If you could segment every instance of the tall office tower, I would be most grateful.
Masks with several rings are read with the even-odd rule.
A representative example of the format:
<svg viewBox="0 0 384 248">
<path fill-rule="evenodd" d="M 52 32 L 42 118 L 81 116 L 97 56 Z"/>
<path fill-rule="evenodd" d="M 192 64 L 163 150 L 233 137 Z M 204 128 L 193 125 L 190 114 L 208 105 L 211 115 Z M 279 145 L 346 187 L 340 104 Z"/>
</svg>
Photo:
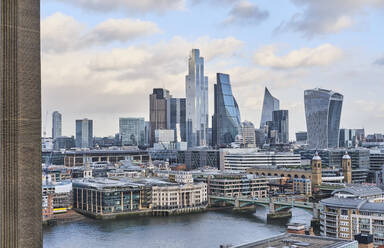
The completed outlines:
<svg viewBox="0 0 384 248">
<path fill-rule="evenodd" d="M 316 149 L 337 148 L 339 141 L 339 130 L 343 99 L 343 95 L 329 90 L 315 88 L 317 89 L 306 90 L 304 94 L 306 119 L 308 138 L 308 149 Z"/>
<path fill-rule="evenodd" d="M 288 110 L 276 110 L 278 111 L 273 111 L 272 123 L 273 123 L 272 129 L 276 131 L 276 135 L 277 135 L 276 139 L 276 143 L 283 144 L 288 144 L 289 142 L 289 117 Z"/>
<path fill-rule="evenodd" d="M 263 129 L 265 125 L 266 125 L 268 121 L 272 121 L 272 112 L 280 109 L 280 103 L 278 99 L 272 96 L 268 89 L 266 88 L 265 87 L 265 91 L 263 104 L 262 115 L 261 119 L 260 128 Z"/>
<path fill-rule="evenodd" d="M 243 143 L 244 147 L 250 147 L 248 148 L 255 147 L 256 147 L 256 131 L 253 123 L 248 121 L 245 121 L 241 123 L 241 134 L 243 138 Z"/>
<path fill-rule="evenodd" d="M 119 121 L 119 131 L 121 139 L 122 146 L 135 146 L 144 145 L 145 143 L 145 123 L 144 118 L 120 118 Z"/>
<path fill-rule="evenodd" d="M 24 247 L 37 248 L 42 247 L 42 230 L 41 159 L 41 85 L 40 62 L 40 0 L 0 0 L 0 25 L 1 29 L 0 36 L 0 119 L 0 225 L 0 247 L 13 248 L 20 248 Z"/>
<path fill-rule="evenodd" d="M 213 144 L 217 146 L 223 146 L 228 145 L 235 141 L 235 137 L 241 132 L 241 121 L 239 108 L 237 103 L 233 95 L 230 82 L 230 78 L 228 74 L 217 73 L 217 84 L 214 85 L 214 114 L 212 120 L 212 136 Z"/>
<path fill-rule="evenodd" d="M 169 111 L 169 101 L 168 101 L 171 97 L 169 91 L 165 89 L 160 88 L 157 88 L 153 89 L 153 94 L 150 95 L 150 117 L 149 115 L 151 131 L 150 140 L 150 145 L 152 146 L 155 141 L 155 130 L 160 129 L 167 129 L 168 127 Z"/>
<path fill-rule="evenodd" d="M 144 126 L 144 134 L 145 134 L 144 138 L 145 136 L 144 141 L 144 145 L 148 146 L 150 143 L 150 134 L 151 130 L 150 127 L 150 123 L 149 121 L 145 121 Z"/>
<path fill-rule="evenodd" d="M 189 73 L 186 77 L 186 108 L 187 130 L 187 138 L 188 146 L 207 146 L 208 113 L 208 77 L 204 76 L 204 58 L 200 57 L 200 53 L 199 49 L 193 49 L 189 57 Z"/>
<path fill-rule="evenodd" d="M 62 136 L 62 116 L 58 111 L 54 111 L 52 114 L 52 138 L 55 139 Z"/>
<path fill-rule="evenodd" d="M 81 148 L 89 148 L 93 147 L 93 120 L 85 119 L 81 119 L 83 120 L 76 120 L 76 147 Z"/>
<path fill-rule="evenodd" d="M 266 138 L 265 131 L 264 129 L 256 129 L 255 132 L 256 141 L 256 145 L 258 148 L 262 148 L 266 142 Z"/>
<path fill-rule="evenodd" d="M 171 98 L 170 101 L 169 108 L 170 106 L 169 117 L 169 124 L 168 129 L 173 129 L 175 132 L 175 139 L 176 141 L 179 136 L 180 140 L 181 141 L 185 142 L 186 140 L 186 99 L 184 98 Z"/>
</svg>

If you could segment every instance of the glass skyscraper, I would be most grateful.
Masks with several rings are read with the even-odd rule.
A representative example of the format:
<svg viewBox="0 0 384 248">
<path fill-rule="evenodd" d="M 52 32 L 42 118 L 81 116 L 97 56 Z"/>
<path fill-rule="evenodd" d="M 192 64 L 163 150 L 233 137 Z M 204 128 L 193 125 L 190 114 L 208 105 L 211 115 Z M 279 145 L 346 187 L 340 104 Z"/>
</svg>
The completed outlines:
<svg viewBox="0 0 384 248">
<path fill-rule="evenodd" d="M 76 120 L 76 147 L 81 148 L 89 148 L 93 147 L 93 120 L 85 119 L 81 119 L 83 120 Z"/>
<path fill-rule="evenodd" d="M 306 119 L 308 138 L 308 147 L 311 149 L 316 149 L 337 148 L 339 144 L 339 131 L 343 99 L 343 95 L 329 90 L 315 88 L 317 89 L 306 90 L 304 94 Z"/>
<path fill-rule="evenodd" d="M 212 132 L 212 136 L 213 144 L 219 146 L 223 146 L 228 145 L 235 141 L 235 137 L 241 132 L 241 120 L 239 108 L 237 103 L 233 95 L 230 82 L 230 78 L 228 74 L 217 73 L 217 84 L 214 85 L 214 115 L 212 119 L 213 125 Z"/>
<path fill-rule="evenodd" d="M 204 74 L 204 58 L 200 57 L 200 53 L 199 49 L 193 49 L 190 54 L 188 63 L 189 65 L 188 75 L 186 77 L 186 111 L 187 129 L 186 127 L 188 147 L 199 146 L 204 146 L 208 145 L 207 131 L 208 127 L 208 78 Z"/>
<path fill-rule="evenodd" d="M 170 106 L 169 117 L 169 125 L 168 129 L 172 129 L 175 130 L 175 140 L 185 142 L 186 140 L 186 99 L 184 98 L 172 98 L 168 101 L 170 101 L 169 108 Z"/>
<path fill-rule="evenodd" d="M 149 115 L 150 123 L 150 130 L 151 128 L 150 137 L 150 143 L 152 146 L 155 140 L 155 130 L 160 129 L 168 129 L 169 117 L 169 101 L 168 101 L 171 97 L 169 91 L 165 89 L 161 88 L 155 88 L 150 96 L 150 117 Z"/>
<path fill-rule="evenodd" d="M 276 143 L 283 144 L 288 144 L 289 142 L 289 114 L 288 110 L 276 110 L 278 111 L 273 111 L 272 123 L 272 129 L 276 131 L 277 131 Z"/>
<path fill-rule="evenodd" d="M 144 145 L 145 143 L 145 123 L 144 118 L 120 118 L 119 121 L 119 132 L 121 140 L 121 144 L 124 146 L 133 146 Z"/>
<path fill-rule="evenodd" d="M 278 99 L 272 96 L 268 89 L 266 87 L 265 90 L 263 105 L 262 114 L 261 120 L 260 127 L 262 130 L 267 124 L 268 121 L 272 121 L 272 112 L 280 109 L 280 103 Z"/>
<path fill-rule="evenodd" d="M 52 114 L 52 138 L 55 139 L 62 136 L 62 116 L 58 111 L 54 111 Z"/>
</svg>

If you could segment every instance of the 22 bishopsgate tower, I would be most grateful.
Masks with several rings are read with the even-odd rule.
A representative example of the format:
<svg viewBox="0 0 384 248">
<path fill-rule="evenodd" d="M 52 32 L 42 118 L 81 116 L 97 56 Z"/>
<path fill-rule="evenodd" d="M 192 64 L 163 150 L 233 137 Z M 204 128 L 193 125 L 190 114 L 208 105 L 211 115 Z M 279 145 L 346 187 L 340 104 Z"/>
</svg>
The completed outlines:
<svg viewBox="0 0 384 248">
<path fill-rule="evenodd" d="M 305 111 L 308 136 L 308 145 L 310 149 L 319 149 L 334 148 L 338 147 L 339 141 L 339 130 L 341 115 L 343 100 L 343 95 L 329 90 L 321 89 L 315 88 L 317 89 L 306 90 L 304 94 L 305 106 Z"/>
<path fill-rule="evenodd" d="M 40 62 L 40 0 L 1 0 L 0 9 L 1 16 L 0 81 L 0 180 L 0 232 L 1 238 L 0 247 L 9 248 L 17 248 L 26 247 L 35 248 L 42 247 L 42 223 L 41 152 L 41 85 Z"/>
<path fill-rule="evenodd" d="M 187 134 L 187 140 L 189 146 L 206 146 L 208 139 L 207 135 L 208 123 L 208 78 L 204 74 L 204 58 L 200 57 L 200 51 L 197 49 L 193 49 L 190 55 L 189 60 L 189 73 L 186 77 L 186 104 Z"/>
</svg>

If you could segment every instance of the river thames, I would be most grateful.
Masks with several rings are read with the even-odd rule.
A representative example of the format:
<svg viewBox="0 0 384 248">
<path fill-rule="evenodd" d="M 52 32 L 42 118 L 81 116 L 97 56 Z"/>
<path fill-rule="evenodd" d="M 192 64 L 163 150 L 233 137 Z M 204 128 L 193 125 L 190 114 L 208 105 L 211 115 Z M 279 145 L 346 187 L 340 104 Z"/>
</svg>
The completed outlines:
<svg viewBox="0 0 384 248">
<path fill-rule="evenodd" d="M 262 207 L 258 207 L 255 213 L 234 213 L 230 211 L 212 211 L 195 214 L 178 216 L 160 217 L 139 217 L 114 220 L 99 220 L 87 219 L 84 221 L 57 225 L 44 228 L 44 248 L 78 248 L 131 247 L 149 248 L 156 247 L 179 248 L 218 248 L 222 244 L 229 244 L 236 245 L 259 240 L 281 233 L 285 232 L 285 225 L 289 222 L 295 222 L 304 223 L 309 225 L 312 217 L 310 212 L 300 209 L 292 209 L 293 217 L 289 220 L 281 221 L 277 221 L 267 224 L 266 215 L 266 209 Z"/>
</svg>

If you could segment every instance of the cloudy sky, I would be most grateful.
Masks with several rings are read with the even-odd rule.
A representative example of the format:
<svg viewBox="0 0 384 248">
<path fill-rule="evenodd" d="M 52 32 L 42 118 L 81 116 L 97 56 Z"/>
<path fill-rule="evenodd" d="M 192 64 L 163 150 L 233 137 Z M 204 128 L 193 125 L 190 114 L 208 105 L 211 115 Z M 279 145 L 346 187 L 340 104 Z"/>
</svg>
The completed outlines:
<svg viewBox="0 0 384 248">
<path fill-rule="evenodd" d="M 290 110 L 290 129 L 292 138 L 295 131 L 306 130 L 303 100 L 303 91 L 310 88 L 321 87 L 338 91 L 345 96 L 341 126 L 348 128 L 366 128 L 368 133 L 384 132 L 384 0 L 177 0 L 42 0 L 42 69 L 44 129 L 51 135 L 51 114 L 55 109 L 63 113 L 63 135 L 74 135 L 75 119 L 89 118 L 94 120 L 94 135 L 107 136 L 118 132 L 118 117 L 149 117 L 149 95 L 153 87 L 166 87 L 174 97 L 185 97 L 185 81 L 188 54 L 192 48 L 200 48 L 202 56 L 206 58 L 206 73 L 209 78 L 210 104 L 210 114 L 213 115 L 213 87 L 217 72 L 230 73 L 233 92 L 240 106 L 242 119 L 252 121 L 258 126 L 260 121 L 264 87 L 268 87 L 273 95 L 281 100 L 281 108 Z"/>
</svg>

